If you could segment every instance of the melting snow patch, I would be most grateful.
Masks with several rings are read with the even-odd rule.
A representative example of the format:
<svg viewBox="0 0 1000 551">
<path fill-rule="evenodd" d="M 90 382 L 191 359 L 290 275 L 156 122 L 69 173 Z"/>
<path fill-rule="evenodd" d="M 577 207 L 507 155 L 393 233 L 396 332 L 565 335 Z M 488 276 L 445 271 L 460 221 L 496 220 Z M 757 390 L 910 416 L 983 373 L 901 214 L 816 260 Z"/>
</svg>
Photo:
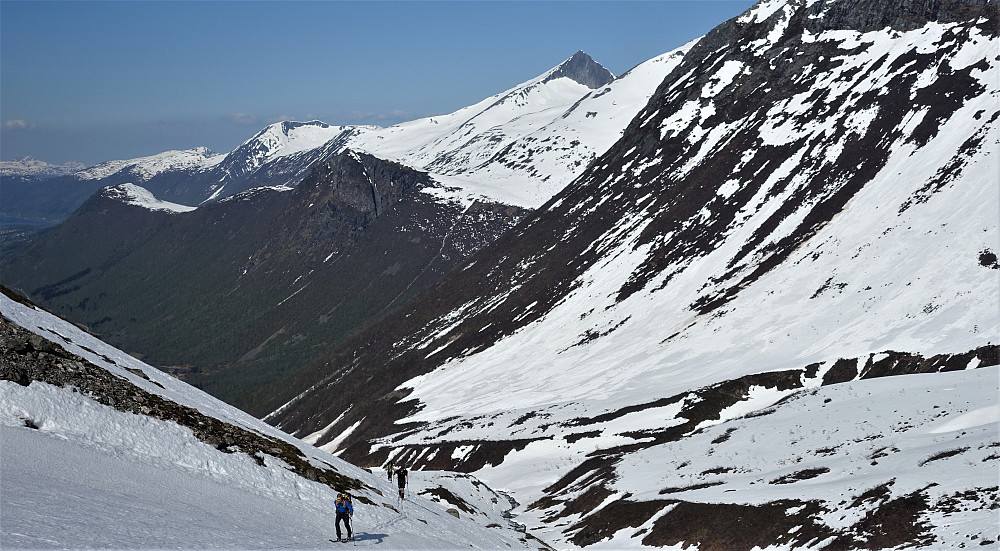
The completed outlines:
<svg viewBox="0 0 1000 551">
<path fill-rule="evenodd" d="M 756 386 L 752 386 L 748 389 L 746 398 L 720 411 L 718 420 L 708 420 L 699 424 L 697 428 L 702 428 L 708 426 L 715 425 L 753 412 L 773 404 L 786 395 L 789 392 L 766 387 Z"/>
<path fill-rule="evenodd" d="M 303 441 L 311 445 L 313 445 L 329 430 L 343 419 L 346 414 L 351 410 L 348 408 L 330 424 L 311 434 L 302 438 Z"/>
<path fill-rule="evenodd" d="M 936 426 L 929 431 L 932 434 L 936 434 L 948 432 L 955 432 L 985 425 L 1000 423 L 1000 404 L 994 404 L 967 412 Z"/>
<path fill-rule="evenodd" d="M 354 424 L 353 424 L 330 442 L 320 447 L 323 450 L 335 455 L 338 447 L 361 423 L 365 419 L 363 418 Z"/>
<path fill-rule="evenodd" d="M 452 454 L 452 459 L 459 460 L 463 459 L 470 453 L 478 446 L 472 445 L 467 446 L 460 446 L 456 447 Z"/>
</svg>

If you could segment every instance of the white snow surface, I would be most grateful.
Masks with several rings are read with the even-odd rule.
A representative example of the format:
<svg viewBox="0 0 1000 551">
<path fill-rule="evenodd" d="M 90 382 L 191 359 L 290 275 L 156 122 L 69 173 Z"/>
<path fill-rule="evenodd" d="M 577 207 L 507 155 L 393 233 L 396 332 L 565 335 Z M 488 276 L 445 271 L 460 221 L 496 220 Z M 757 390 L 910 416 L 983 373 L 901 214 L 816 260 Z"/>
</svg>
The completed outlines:
<svg viewBox="0 0 1000 551">
<path fill-rule="evenodd" d="M 860 381 L 796 393 L 791 400 L 764 417 L 737 418 L 675 443 L 651 447 L 629 456 L 617 470 L 622 476 L 612 484 L 619 496 L 631 492 L 638 499 L 660 499 L 660 489 L 711 485 L 672 493 L 667 496 L 696 502 L 758 504 L 787 499 L 819 499 L 838 506 L 822 518 L 831 527 L 851 526 L 868 509 L 848 507 L 853 498 L 881 484 L 889 484 L 891 498 L 925 490 L 932 504 L 969 491 L 992 487 L 976 509 L 966 504 L 960 510 L 923 515 L 933 527 L 935 549 L 958 549 L 974 539 L 997 542 L 1000 510 L 988 508 L 997 496 L 996 484 L 1000 462 L 1000 421 L 995 403 L 1000 386 L 1000 370 L 997 366 L 968 371 L 904 376 Z M 600 549 L 629 548 L 628 530 L 594 547 Z"/>
<path fill-rule="evenodd" d="M 178 170 L 208 170 L 223 160 L 225 156 L 214 152 L 203 146 L 187 150 L 172 150 L 150 156 L 126 160 L 113 160 L 76 172 L 77 177 L 87 180 L 104 178 L 126 170 L 134 177 L 142 181 L 164 172 Z"/>
<path fill-rule="evenodd" d="M 5 549 L 113 548 L 120 549 L 323 549 L 333 545 L 335 492 L 325 485 L 302 478 L 285 469 L 282 461 L 266 455 L 264 468 L 244 453 L 226 454 L 198 440 L 188 428 L 146 416 L 127 413 L 100 404 L 76 390 L 33 381 L 28 387 L 4 380 L 0 382 L 0 504 L 0 545 Z M 383 476 L 354 466 L 291 437 L 131 357 L 49 313 L 22 305 L 0 294 L 0 310 L 5 318 L 42 336 L 139 387 L 226 422 L 293 443 L 316 465 L 329 465 L 342 474 L 361 480 L 374 489 L 363 494 L 375 502 L 370 506 L 355 500 L 354 529 L 357 547 L 374 546 L 379 549 L 524 549 L 523 537 L 500 518 L 502 511 L 488 500 L 489 491 L 472 483 L 456 484 L 447 473 L 413 472 L 411 494 L 403 505 L 397 502 L 395 486 Z M 419 494 L 439 480 L 467 502 L 483 506 L 485 510 L 455 518 L 445 512 L 449 506 Z M 141 370 L 150 380 L 136 376 L 125 368 Z M 27 428 L 26 420 L 39 428 Z"/>
<path fill-rule="evenodd" d="M 188 206 L 157 199 L 151 192 L 144 188 L 131 183 L 127 183 L 107 188 L 103 192 L 106 197 L 119 200 L 124 203 L 142 207 L 154 211 L 162 211 L 175 213 L 188 212 L 196 209 L 196 207 Z"/>
<path fill-rule="evenodd" d="M 221 163 L 225 171 L 222 181 L 235 176 L 252 172 L 268 163 L 281 158 L 293 156 L 320 149 L 328 142 L 342 133 L 346 127 L 334 127 L 320 121 L 299 122 L 285 121 L 269 125 L 228 154 Z"/>
</svg>

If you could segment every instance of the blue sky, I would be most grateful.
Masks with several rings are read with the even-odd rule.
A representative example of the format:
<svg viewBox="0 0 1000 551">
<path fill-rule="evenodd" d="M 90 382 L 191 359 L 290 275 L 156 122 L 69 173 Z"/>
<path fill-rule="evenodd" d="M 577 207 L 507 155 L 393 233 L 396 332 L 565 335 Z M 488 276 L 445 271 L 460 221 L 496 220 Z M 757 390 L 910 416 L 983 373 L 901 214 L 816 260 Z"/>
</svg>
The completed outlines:
<svg viewBox="0 0 1000 551">
<path fill-rule="evenodd" d="M 519 2 L 515 1 L 369 2 L 172 1 L 58 2 L 1 0 L 0 7 L 0 156 L 4 161 L 28 155 L 52 163 L 78 161 L 90 164 L 200 146 L 227 153 L 272 121 L 318 119 L 333 124 L 373 123 L 383 125 L 454 111 L 541 74 L 582 49 L 616 75 L 699 36 L 754 4 L 751 0 L 572 1 Z"/>
</svg>

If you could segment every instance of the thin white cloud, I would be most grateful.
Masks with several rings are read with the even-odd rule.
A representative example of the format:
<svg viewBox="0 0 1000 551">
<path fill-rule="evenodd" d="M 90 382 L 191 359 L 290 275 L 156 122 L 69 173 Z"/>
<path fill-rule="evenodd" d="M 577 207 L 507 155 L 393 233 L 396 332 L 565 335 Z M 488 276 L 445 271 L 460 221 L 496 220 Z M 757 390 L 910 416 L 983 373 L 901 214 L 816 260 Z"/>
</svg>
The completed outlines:
<svg viewBox="0 0 1000 551">
<path fill-rule="evenodd" d="M 27 129 L 36 127 L 35 123 L 29 123 L 23 120 L 8 120 L 4 123 L 4 127 L 8 129 L 17 130 Z"/>
<path fill-rule="evenodd" d="M 239 124 L 253 124 L 257 122 L 257 117 L 253 115 L 244 113 L 231 113 L 226 116 L 230 121 Z"/>
</svg>

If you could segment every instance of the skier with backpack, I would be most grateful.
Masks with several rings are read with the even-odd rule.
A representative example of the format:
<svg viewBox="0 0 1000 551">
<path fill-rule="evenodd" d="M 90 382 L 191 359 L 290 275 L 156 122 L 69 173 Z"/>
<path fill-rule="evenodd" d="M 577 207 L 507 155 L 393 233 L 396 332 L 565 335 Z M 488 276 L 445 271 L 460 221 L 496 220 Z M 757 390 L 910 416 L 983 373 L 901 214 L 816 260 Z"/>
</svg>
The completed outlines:
<svg viewBox="0 0 1000 551">
<path fill-rule="evenodd" d="M 393 475 L 394 467 L 392 463 L 393 462 L 390 462 L 386 464 L 384 468 L 387 472 L 387 479 L 391 482 Z"/>
<path fill-rule="evenodd" d="M 405 500 L 405 487 L 408 482 L 408 470 L 404 467 L 400 467 L 396 472 L 400 501 Z"/>
<path fill-rule="evenodd" d="M 336 502 L 336 521 L 335 521 L 337 540 L 341 542 L 346 542 L 352 539 L 352 531 L 351 520 L 353 516 L 353 507 L 351 501 L 350 496 L 342 493 L 338 495 Z M 342 540 L 341 521 L 343 521 L 346 529 L 347 538 Z"/>
</svg>

